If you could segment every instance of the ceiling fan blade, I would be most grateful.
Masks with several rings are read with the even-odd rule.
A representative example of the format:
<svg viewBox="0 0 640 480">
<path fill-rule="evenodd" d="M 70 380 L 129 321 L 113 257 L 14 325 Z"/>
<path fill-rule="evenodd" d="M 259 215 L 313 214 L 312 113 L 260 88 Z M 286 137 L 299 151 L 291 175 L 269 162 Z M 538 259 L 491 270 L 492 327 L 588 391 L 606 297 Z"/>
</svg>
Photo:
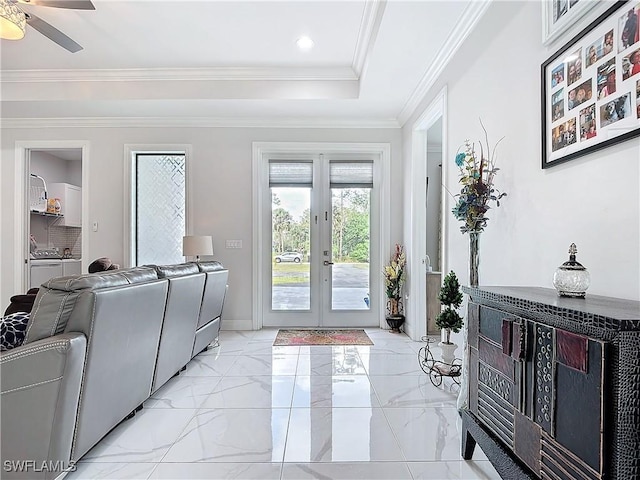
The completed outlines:
<svg viewBox="0 0 640 480">
<path fill-rule="evenodd" d="M 95 10 L 95 6 L 93 4 L 90 0 L 18 0 L 18 2 L 28 5 L 51 7 L 60 8 L 70 9 L 85 10 Z"/>
<path fill-rule="evenodd" d="M 36 30 L 51 40 L 67 50 L 74 53 L 84 48 L 74 41 L 59 30 L 40 18 L 30 13 L 25 14 L 28 24 Z"/>
</svg>

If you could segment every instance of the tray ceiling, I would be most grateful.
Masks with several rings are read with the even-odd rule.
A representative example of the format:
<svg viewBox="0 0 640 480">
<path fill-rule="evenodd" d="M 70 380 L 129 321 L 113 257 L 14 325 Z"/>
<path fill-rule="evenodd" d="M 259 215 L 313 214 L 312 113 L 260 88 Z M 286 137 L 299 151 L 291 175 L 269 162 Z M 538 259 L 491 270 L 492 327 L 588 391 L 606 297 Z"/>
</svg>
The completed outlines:
<svg viewBox="0 0 640 480">
<path fill-rule="evenodd" d="M 454 1 L 291 1 L 144 1 L 94 0 L 96 11 L 81 11 L 30 6 L 23 7 L 55 26 L 85 48 L 72 55 L 30 28 L 22 41 L 0 41 L 1 64 L 2 116 L 4 125 L 29 126 L 41 118 L 53 124 L 95 123 L 204 124 L 312 124 L 376 126 L 400 126 L 406 119 L 419 94 L 444 65 L 485 10 L 488 2 Z M 302 34 L 311 37 L 316 45 L 309 51 L 300 51 L 295 42 Z"/>
</svg>

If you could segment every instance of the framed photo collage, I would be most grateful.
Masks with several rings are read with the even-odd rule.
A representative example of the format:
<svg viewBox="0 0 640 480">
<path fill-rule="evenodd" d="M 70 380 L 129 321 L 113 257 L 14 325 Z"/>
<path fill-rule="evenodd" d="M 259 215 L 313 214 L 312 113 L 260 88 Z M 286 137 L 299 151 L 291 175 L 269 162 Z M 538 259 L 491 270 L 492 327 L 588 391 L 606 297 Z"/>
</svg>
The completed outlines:
<svg viewBox="0 0 640 480">
<path fill-rule="evenodd" d="M 640 0 L 619 1 L 562 48 L 542 65 L 542 168 L 547 168 L 570 160 L 621 141 L 640 135 Z"/>
</svg>

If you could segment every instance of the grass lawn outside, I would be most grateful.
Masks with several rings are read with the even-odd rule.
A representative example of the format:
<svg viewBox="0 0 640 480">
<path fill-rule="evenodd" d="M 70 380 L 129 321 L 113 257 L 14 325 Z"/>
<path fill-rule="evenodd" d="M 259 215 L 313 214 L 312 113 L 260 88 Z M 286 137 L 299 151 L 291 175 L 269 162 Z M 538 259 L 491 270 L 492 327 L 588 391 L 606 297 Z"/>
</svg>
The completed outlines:
<svg viewBox="0 0 640 480">
<path fill-rule="evenodd" d="M 309 284 L 310 270 L 310 263 L 302 263 L 286 262 L 276 263 L 274 262 L 272 266 L 272 284 L 275 286 L 279 285 L 302 284 Z"/>
<path fill-rule="evenodd" d="M 307 262 L 300 263 L 288 262 L 274 263 L 272 265 L 272 286 L 297 285 L 308 285 L 310 281 L 310 264 Z M 370 267 L 368 263 L 345 263 L 343 264 L 361 270 L 366 270 Z"/>
</svg>

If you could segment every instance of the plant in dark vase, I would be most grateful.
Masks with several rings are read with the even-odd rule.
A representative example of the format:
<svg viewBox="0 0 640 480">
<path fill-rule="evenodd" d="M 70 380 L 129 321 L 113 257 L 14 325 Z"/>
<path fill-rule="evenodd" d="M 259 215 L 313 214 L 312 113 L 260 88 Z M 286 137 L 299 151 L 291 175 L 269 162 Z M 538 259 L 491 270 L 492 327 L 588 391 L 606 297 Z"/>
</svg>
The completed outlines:
<svg viewBox="0 0 640 480">
<path fill-rule="evenodd" d="M 452 271 L 445 276 L 439 295 L 439 300 L 444 308 L 436 318 L 436 325 L 441 329 L 445 331 L 445 341 L 439 343 L 442 353 L 442 359 L 444 363 L 452 364 L 455 357 L 455 351 L 458 346 L 450 340 L 451 332 L 458 333 L 463 325 L 463 320 L 457 310 L 461 305 L 463 300 L 463 296 L 460 290 L 460 285 L 455 273 Z"/>
<path fill-rule="evenodd" d="M 396 244 L 394 253 L 392 255 L 389 264 L 385 265 L 383 272 L 385 282 L 387 301 L 387 311 L 386 320 L 392 332 L 400 333 L 400 327 L 404 324 L 405 318 L 403 312 L 402 291 L 402 287 L 405 281 L 406 257 L 403 246 Z"/>
</svg>

